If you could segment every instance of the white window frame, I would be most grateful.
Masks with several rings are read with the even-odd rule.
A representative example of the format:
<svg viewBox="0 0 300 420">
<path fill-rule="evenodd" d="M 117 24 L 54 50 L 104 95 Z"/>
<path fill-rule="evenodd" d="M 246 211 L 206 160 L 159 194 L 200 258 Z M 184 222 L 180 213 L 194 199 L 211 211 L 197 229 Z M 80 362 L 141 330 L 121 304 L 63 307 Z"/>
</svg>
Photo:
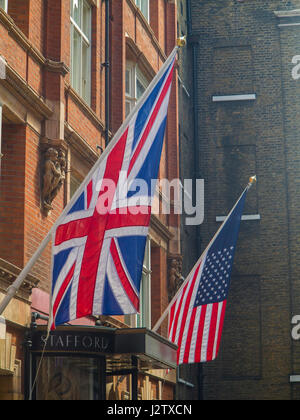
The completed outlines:
<svg viewBox="0 0 300 420">
<path fill-rule="evenodd" d="M 71 85 L 76 91 L 85 101 L 89 106 L 91 103 L 91 62 L 92 58 L 91 49 L 92 19 L 92 8 L 90 3 L 86 0 L 77 0 L 78 3 L 81 8 L 81 19 L 83 15 L 83 9 L 85 5 L 90 10 L 88 34 L 84 33 L 82 27 L 82 21 L 81 24 L 81 28 L 72 16 L 72 14 L 70 15 L 71 27 Z M 80 57 L 76 59 L 76 62 L 74 62 L 73 51 L 73 47 L 74 35 L 75 31 L 79 36 L 81 41 L 80 48 Z M 84 81 L 83 76 L 83 45 L 87 46 L 88 53 L 87 60 L 87 77 Z M 79 88 L 75 88 L 76 84 L 74 79 L 75 77 L 75 73 L 73 70 L 73 65 L 79 65 Z M 84 92 L 84 83 L 86 83 L 86 95 Z M 75 2 L 76 0 L 71 0 L 71 8 L 74 1 Z"/>
<path fill-rule="evenodd" d="M 149 82 L 137 64 L 128 60 L 126 64 L 125 87 L 125 100 L 126 108 L 129 111 L 125 113 L 128 117 L 129 112 L 133 109 L 137 102 L 139 98 L 137 91 L 137 83 L 139 80 L 145 91 L 148 86 Z M 128 78 L 128 84 L 126 83 Z M 128 108 L 127 107 L 128 104 Z"/>
<path fill-rule="evenodd" d="M 148 236 L 146 244 L 141 283 L 140 292 L 140 313 L 136 315 L 136 328 L 146 328 L 151 329 L 151 273 L 152 275 L 151 266 L 151 241 Z"/>
<path fill-rule="evenodd" d="M 143 15 L 149 24 L 150 20 L 150 4 L 149 0 L 135 0 L 135 2 L 136 6 L 140 9 Z"/>
<path fill-rule="evenodd" d="M 151 268 L 151 241 L 148 236 L 146 244 L 142 275 L 140 290 L 140 313 L 136 315 L 125 315 L 124 322 L 128 325 L 133 328 L 145 328 L 152 329 L 151 314 L 151 277 L 152 273 Z"/>
<path fill-rule="evenodd" d="M 8 9 L 8 0 L 0 0 L 0 7 L 4 9 L 3 10 L 7 13 Z"/>
</svg>

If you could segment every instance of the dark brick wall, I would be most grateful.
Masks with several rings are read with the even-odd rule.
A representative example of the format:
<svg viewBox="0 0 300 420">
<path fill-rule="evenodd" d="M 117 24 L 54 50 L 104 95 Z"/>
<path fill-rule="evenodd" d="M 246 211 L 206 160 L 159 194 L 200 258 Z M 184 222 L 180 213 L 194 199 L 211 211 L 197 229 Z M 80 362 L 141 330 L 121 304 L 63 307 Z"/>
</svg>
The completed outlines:
<svg viewBox="0 0 300 420">
<path fill-rule="evenodd" d="M 203 393 L 205 399 L 299 399 L 299 387 L 289 384 L 289 375 L 300 373 L 299 343 L 291 340 L 291 317 L 300 311 L 299 259 L 300 205 L 299 172 L 300 144 L 299 116 L 300 106 L 300 82 L 292 78 L 292 58 L 299 53 L 300 26 L 277 26 L 291 21 L 279 19 L 274 12 L 280 10 L 299 9 L 299 2 L 291 2 L 288 9 L 286 1 L 256 0 L 240 2 L 236 0 L 192 0 L 192 40 L 197 43 L 197 90 L 199 137 L 199 158 L 201 171 L 205 179 L 205 221 L 201 228 L 204 248 L 219 226 L 215 217 L 227 214 L 246 185 L 250 176 L 256 173 L 258 180 L 257 185 L 248 194 L 245 214 L 260 214 L 260 221 L 243 221 L 241 226 L 220 352 L 217 360 L 204 365 Z M 256 94 L 255 101 L 213 102 L 212 95 L 232 95 L 236 94 Z M 291 18 L 293 23 L 300 23 L 300 16 Z"/>
<path fill-rule="evenodd" d="M 196 158 L 194 148 L 194 107 L 193 76 L 193 52 L 192 45 L 188 44 L 184 47 L 179 49 L 178 58 L 178 71 L 179 77 L 178 92 L 179 114 L 179 136 L 180 140 L 179 144 L 180 154 L 180 178 L 184 186 L 185 179 L 193 179 L 195 175 Z M 189 273 L 199 257 L 198 241 L 197 239 L 198 227 L 190 226 L 185 223 L 186 215 L 181 218 L 181 251 L 183 256 L 182 267 L 182 273 L 185 278 Z M 199 397 L 199 387 L 198 389 L 200 370 L 191 365 L 182 365 L 179 369 L 178 376 L 179 380 L 176 389 L 176 400 L 197 400 Z M 189 24 L 189 2 L 186 0 L 179 0 L 177 4 L 178 12 L 178 36 L 188 36 Z M 180 381 L 181 378 L 185 383 Z"/>
</svg>

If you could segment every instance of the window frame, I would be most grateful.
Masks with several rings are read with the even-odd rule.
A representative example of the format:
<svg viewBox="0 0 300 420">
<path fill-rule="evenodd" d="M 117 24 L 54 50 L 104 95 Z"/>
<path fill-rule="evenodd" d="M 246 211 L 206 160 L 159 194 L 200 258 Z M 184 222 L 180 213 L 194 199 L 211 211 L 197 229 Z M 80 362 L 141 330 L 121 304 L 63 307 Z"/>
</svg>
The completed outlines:
<svg viewBox="0 0 300 420">
<path fill-rule="evenodd" d="M 148 23 L 150 23 L 150 1 L 148 0 L 135 0 L 135 3 L 136 5 L 139 9 L 145 18 Z M 147 9 L 146 14 L 144 13 L 145 9 L 145 1 L 146 3 L 146 7 Z"/>
<path fill-rule="evenodd" d="M 80 9 L 80 25 L 77 23 L 72 15 L 72 7 L 75 0 L 71 0 L 70 26 L 71 50 L 71 86 L 90 107 L 91 105 L 91 101 L 92 91 L 91 87 L 92 81 L 92 5 L 86 0 L 78 0 Z M 80 39 L 80 56 L 74 61 L 74 47 L 75 31 Z M 83 17 L 84 6 L 89 10 L 88 25 L 88 33 L 85 33 L 83 27 L 84 26 Z M 83 55 L 84 47 L 86 47 L 88 54 L 86 59 L 86 63 L 84 63 Z M 73 66 L 79 66 L 78 75 L 77 76 Z M 84 64 L 86 64 L 86 77 L 84 80 Z M 76 76 L 79 80 L 74 80 Z M 86 86 L 83 85 L 86 81 Z"/>
<path fill-rule="evenodd" d="M 125 113 L 127 117 L 136 104 L 139 99 L 140 99 L 141 95 L 139 97 L 137 94 L 137 81 L 143 86 L 145 92 L 150 83 L 149 81 L 142 71 L 138 64 L 132 61 L 128 60 L 126 61 L 125 78 Z M 128 79 L 129 85 L 129 92 L 127 89 L 127 72 L 129 72 Z M 130 106 L 127 113 L 127 103 Z"/>
<path fill-rule="evenodd" d="M 152 273 L 151 266 L 151 241 L 148 236 L 145 249 L 145 254 L 143 263 L 143 267 L 141 283 L 140 292 L 140 313 L 136 315 L 136 328 L 146 328 L 151 329 L 151 277 Z"/>
<path fill-rule="evenodd" d="M 2 8 L 7 14 L 8 8 L 8 0 L 0 0 L 0 8 Z M 3 6 L 1 5 L 3 2 Z"/>
</svg>

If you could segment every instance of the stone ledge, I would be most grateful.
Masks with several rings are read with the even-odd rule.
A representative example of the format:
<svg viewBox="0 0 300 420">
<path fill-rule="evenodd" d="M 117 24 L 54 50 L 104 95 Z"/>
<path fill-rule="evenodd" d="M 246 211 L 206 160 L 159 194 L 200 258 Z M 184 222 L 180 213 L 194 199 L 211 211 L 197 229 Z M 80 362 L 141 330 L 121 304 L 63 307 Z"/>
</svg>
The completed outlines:
<svg viewBox="0 0 300 420">
<path fill-rule="evenodd" d="M 7 288 L 14 282 L 19 274 L 20 274 L 21 270 L 20 268 L 12 264 L 7 261 L 0 258 L 0 291 L 6 293 Z M 17 293 L 16 297 L 26 302 L 26 303 L 30 303 L 30 297 L 32 289 L 38 285 L 39 281 L 38 279 L 31 275 L 28 275 Z"/>
</svg>

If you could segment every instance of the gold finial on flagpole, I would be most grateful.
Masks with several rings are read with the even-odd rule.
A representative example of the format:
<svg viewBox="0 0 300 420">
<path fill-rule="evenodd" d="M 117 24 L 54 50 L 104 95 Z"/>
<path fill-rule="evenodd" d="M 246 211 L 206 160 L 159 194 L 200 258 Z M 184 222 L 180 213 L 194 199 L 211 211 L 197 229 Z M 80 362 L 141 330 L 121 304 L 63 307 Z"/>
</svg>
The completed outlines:
<svg viewBox="0 0 300 420">
<path fill-rule="evenodd" d="M 248 188 L 250 188 L 257 180 L 257 178 L 255 174 L 254 176 L 250 177 L 249 180 Z"/>
<path fill-rule="evenodd" d="M 182 47 L 186 46 L 187 41 L 186 40 L 186 36 L 181 36 L 183 37 L 177 38 L 177 45 L 178 47 Z"/>
</svg>

